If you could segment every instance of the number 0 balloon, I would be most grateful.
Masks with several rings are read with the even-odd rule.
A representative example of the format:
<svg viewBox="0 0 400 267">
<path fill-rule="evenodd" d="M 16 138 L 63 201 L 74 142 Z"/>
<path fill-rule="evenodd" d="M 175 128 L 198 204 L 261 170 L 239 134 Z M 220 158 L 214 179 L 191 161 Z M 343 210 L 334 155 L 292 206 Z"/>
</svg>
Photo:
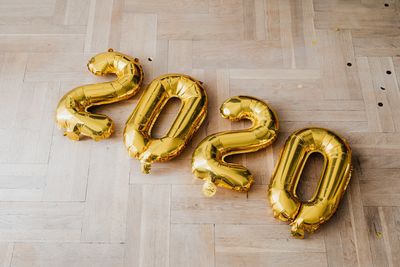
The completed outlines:
<svg viewBox="0 0 400 267">
<path fill-rule="evenodd" d="M 304 231 L 313 232 L 318 229 L 320 225 L 328 220 L 333 215 L 336 210 L 348 184 L 351 176 L 351 150 L 347 142 L 332 132 L 325 129 L 317 128 L 306 128 L 293 133 L 287 140 L 282 151 L 270 183 L 270 187 L 268 192 L 269 198 L 275 217 L 283 221 L 287 221 L 291 222 L 292 228 L 292 233 L 293 237 L 304 238 Z M 323 155 L 324 159 L 324 166 L 318 186 L 314 195 L 310 201 L 302 203 L 298 198 L 296 192 L 296 188 L 301 176 L 302 171 L 310 154 L 319 153 Z"/>
<path fill-rule="evenodd" d="M 149 173 L 153 161 L 166 161 L 176 156 L 181 152 L 205 119 L 207 110 L 207 97 L 205 91 L 200 82 L 188 76 L 179 74 L 169 74 L 157 78 L 152 81 L 147 88 L 140 99 L 138 104 L 126 123 L 124 134 L 124 142 L 128 150 L 130 156 L 139 159 L 141 163 L 141 168 L 143 173 Z M 181 99 L 181 105 L 176 118 L 166 136 L 159 138 L 151 138 L 151 132 L 152 128 L 166 103 L 173 97 Z"/>
<path fill-rule="evenodd" d="M 73 140 L 79 140 L 80 135 L 88 136 L 96 141 L 107 138 L 112 134 L 114 125 L 111 119 L 107 116 L 88 112 L 88 108 L 92 106 L 112 103 L 127 99 L 134 95 L 140 88 L 143 78 L 143 72 L 138 60 L 118 52 L 113 52 L 111 48 L 108 52 L 102 53 L 95 56 L 88 63 L 88 68 L 93 74 L 103 76 L 107 74 L 116 74 L 117 78 L 115 81 L 81 86 L 74 89 L 69 92 L 60 100 L 56 112 L 56 120 L 58 127 L 64 129 L 64 135 Z"/>
<path fill-rule="evenodd" d="M 237 191 L 244 192 L 248 191 L 253 182 L 254 178 L 248 169 L 240 165 L 225 162 L 224 158 L 230 155 L 252 152 L 262 149 L 273 143 L 277 137 L 278 129 L 278 120 L 274 112 L 262 101 L 252 97 L 244 96 L 237 96 L 227 99 L 221 106 L 220 111 L 223 117 L 235 121 L 243 119 L 248 119 L 252 121 L 252 127 L 244 130 L 223 132 L 211 135 L 205 138 L 198 146 L 194 152 L 192 158 L 192 172 L 198 177 L 205 180 L 203 187 L 203 193 L 207 196 L 213 196 L 216 192 L 216 185 Z"/>
</svg>

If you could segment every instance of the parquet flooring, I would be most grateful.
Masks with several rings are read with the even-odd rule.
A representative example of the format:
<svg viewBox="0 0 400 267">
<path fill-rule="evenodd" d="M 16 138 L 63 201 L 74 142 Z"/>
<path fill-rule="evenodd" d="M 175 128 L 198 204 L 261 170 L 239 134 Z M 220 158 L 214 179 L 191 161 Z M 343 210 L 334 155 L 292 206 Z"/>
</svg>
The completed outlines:
<svg viewBox="0 0 400 267">
<path fill-rule="evenodd" d="M 27 266 L 105 266 L 182 267 L 298 266 L 400 266 L 400 0 L 0 0 L 0 263 L 4 266 L 20 267 Z M 129 158 L 122 141 L 124 123 L 136 104 L 140 94 L 127 101 L 96 109 L 110 116 L 116 124 L 116 133 L 109 139 L 97 142 L 87 139 L 77 142 L 70 141 L 54 126 L 55 107 L 63 94 L 74 87 L 107 79 L 93 76 L 86 68 L 87 59 L 110 48 L 140 58 L 148 82 L 159 75 L 172 72 L 186 73 L 204 82 L 210 101 L 208 119 L 182 155 L 171 162 L 154 164 L 151 175 L 141 175 L 137 160 Z M 283 142 L 292 131 L 307 126 L 320 126 L 335 130 L 349 141 L 354 153 L 354 174 L 337 214 L 316 233 L 303 240 L 290 238 L 289 226 L 274 219 L 266 195 L 266 189 Z M 277 113 L 281 123 L 281 132 L 277 141 L 266 150 L 236 157 L 231 160 L 249 167 L 257 182 L 247 195 L 220 189 L 214 198 L 208 199 L 201 195 L 201 182 L 193 177 L 190 170 L 190 157 L 195 146 L 207 135 L 218 131 L 244 128 L 248 123 L 231 123 L 218 115 L 219 106 L 227 98 L 238 94 L 255 96 L 268 102 Z M 300 192 L 304 198 L 310 197 L 319 175 L 321 160 L 314 157 L 307 166 Z M 165 111 L 155 134 L 162 135 L 176 111 L 176 102 Z"/>
</svg>

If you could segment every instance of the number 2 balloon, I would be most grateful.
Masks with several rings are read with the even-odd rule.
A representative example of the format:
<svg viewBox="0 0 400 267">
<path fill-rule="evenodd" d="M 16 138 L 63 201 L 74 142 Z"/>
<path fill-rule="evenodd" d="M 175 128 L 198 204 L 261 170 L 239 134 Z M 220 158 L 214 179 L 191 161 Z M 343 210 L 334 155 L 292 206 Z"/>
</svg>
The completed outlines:
<svg viewBox="0 0 400 267">
<path fill-rule="evenodd" d="M 81 135 L 88 136 L 96 141 L 107 138 L 112 134 L 114 125 L 111 119 L 105 115 L 90 113 L 88 110 L 91 106 L 108 104 L 121 101 L 129 98 L 136 94 L 142 84 L 143 78 L 143 72 L 138 60 L 118 52 L 113 52 L 111 48 L 108 52 L 102 53 L 95 56 L 88 63 L 88 68 L 93 74 L 103 76 L 109 74 L 115 74 L 118 78 L 114 81 L 80 86 L 72 90 L 63 96 L 58 105 L 56 112 L 56 120 L 58 127 L 64 129 L 64 135 L 73 140 L 79 140 Z"/>
</svg>

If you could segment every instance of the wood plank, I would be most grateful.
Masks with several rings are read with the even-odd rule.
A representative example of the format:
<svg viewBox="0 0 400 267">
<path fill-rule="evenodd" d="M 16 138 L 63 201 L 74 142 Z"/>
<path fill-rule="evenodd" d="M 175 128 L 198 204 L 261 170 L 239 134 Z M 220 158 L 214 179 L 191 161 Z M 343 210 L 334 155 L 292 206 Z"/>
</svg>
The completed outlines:
<svg viewBox="0 0 400 267">
<path fill-rule="evenodd" d="M 169 262 L 170 266 L 200 266 L 198 267 L 207 266 L 214 267 L 214 225 L 210 224 L 171 224 L 170 251 L 170 258 Z M 189 235 L 191 238 L 191 242 L 186 242 Z"/>
<path fill-rule="evenodd" d="M 88 175 L 88 180 L 86 196 L 86 205 L 83 223 L 81 240 L 88 242 L 123 242 L 125 238 L 127 216 L 129 184 L 130 159 L 126 154 L 126 149 L 121 144 L 113 142 L 111 139 L 102 141 L 103 146 L 93 146 L 91 150 L 91 155 L 95 155 L 96 160 L 91 160 L 89 164 Z"/>
<path fill-rule="evenodd" d="M 19 243 L 14 246 L 13 258 L 10 266 L 16 267 L 31 266 L 50 266 L 50 265 L 63 267 L 72 266 L 97 266 L 101 267 L 112 266 L 123 266 L 123 245 L 119 244 L 73 243 Z"/>
<path fill-rule="evenodd" d="M 325 249 L 324 241 L 320 239 L 314 239 L 312 238 L 305 240 L 286 239 L 289 233 L 288 225 L 282 225 L 269 226 L 259 225 L 255 226 L 245 225 L 216 225 L 215 233 L 216 251 L 216 266 L 287 266 L 293 264 L 314 264 L 320 266 L 326 266 Z"/>
<path fill-rule="evenodd" d="M 129 202 L 127 222 L 126 240 L 125 257 L 124 261 L 126 266 L 169 266 L 170 221 L 170 199 L 171 189 L 169 185 L 131 185 L 129 192 Z"/>
<path fill-rule="evenodd" d="M 84 204 L 77 202 L 68 202 L 64 203 L 60 202 L 1 202 L 0 209 L 0 216 L 1 220 L 0 227 L 0 238 L 4 241 L 37 241 L 41 242 L 45 241 L 62 242 L 79 242 L 81 233 Z"/>
</svg>

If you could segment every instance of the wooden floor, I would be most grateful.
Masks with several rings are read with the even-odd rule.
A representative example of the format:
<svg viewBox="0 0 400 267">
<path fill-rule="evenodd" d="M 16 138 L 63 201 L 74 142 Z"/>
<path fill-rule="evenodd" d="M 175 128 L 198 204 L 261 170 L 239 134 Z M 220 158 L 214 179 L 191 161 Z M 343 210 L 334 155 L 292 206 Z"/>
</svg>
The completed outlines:
<svg viewBox="0 0 400 267">
<path fill-rule="evenodd" d="M 5 266 L 96 266 L 192 267 L 221 266 L 400 266 L 400 0 L 97 0 L 0 0 L 0 262 Z M 87 139 L 77 142 L 70 141 L 55 127 L 54 115 L 57 102 L 64 93 L 76 86 L 104 81 L 87 71 L 86 64 L 91 56 L 110 47 L 139 58 L 145 70 L 147 83 L 162 73 L 179 72 L 192 75 L 205 83 L 210 102 L 208 119 L 181 157 L 167 163 L 154 164 L 151 175 L 141 175 L 137 160 L 129 158 L 122 141 L 124 123 L 138 101 L 139 95 L 128 101 L 96 109 L 110 116 L 116 122 L 116 133 L 109 139 L 97 142 Z M 302 240 L 290 238 L 290 226 L 274 219 L 266 197 L 266 189 L 283 142 L 292 131 L 311 125 L 325 127 L 336 131 L 347 139 L 354 151 L 354 174 L 337 214 L 316 233 Z M 277 113 L 281 123 L 281 132 L 277 141 L 266 150 L 233 158 L 248 167 L 255 174 L 256 183 L 247 195 L 220 189 L 215 197 L 209 199 L 202 196 L 201 183 L 191 175 L 190 158 L 194 148 L 206 135 L 220 131 L 246 127 L 248 123 L 231 123 L 219 116 L 218 106 L 227 98 L 238 94 L 255 96 L 268 102 Z M 310 197 L 319 175 L 321 159 L 315 158 L 308 164 L 300 190 L 304 200 Z M 154 135 L 162 135 L 176 111 L 176 103 L 168 108 Z"/>
</svg>

